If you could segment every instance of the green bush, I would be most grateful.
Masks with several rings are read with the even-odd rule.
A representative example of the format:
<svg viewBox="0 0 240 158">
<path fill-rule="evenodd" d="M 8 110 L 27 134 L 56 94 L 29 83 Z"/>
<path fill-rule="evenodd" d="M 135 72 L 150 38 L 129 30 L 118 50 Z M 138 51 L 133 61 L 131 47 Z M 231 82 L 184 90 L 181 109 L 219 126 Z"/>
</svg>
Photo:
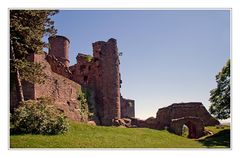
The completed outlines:
<svg viewBox="0 0 240 158">
<path fill-rule="evenodd" d="M 91 62 L 93 59 L 93 57 L 91 55 L 87 55 L 86 57 L 85 55 L 85 59 L 87 62 Z"/>
<path fill-rule="evenodd" d="M 92 114 L 89 110 L 89 105 L 86 94 L 84 92 L 80 91 L 78 93 L 77 99 L 79 102 L 79 107 L 81 116 L 83 116 L 87 118 L 85 119 L 89 119 L 90 116 L 91 118 Z"/>
<path fill-rule="evenodd" d="M 63 133 L 67 131 L 69 126 L 66 117 L 63 113 L 56 109 L 56 108 L 51 100 L 47 98 L 41 98 L 37 100 L 30 100 L 22 102 L 18 108 L 17 108 L 11 116 L 11 133 L 23 133 L 42 134 L 58 134 Z"/>
</svg>

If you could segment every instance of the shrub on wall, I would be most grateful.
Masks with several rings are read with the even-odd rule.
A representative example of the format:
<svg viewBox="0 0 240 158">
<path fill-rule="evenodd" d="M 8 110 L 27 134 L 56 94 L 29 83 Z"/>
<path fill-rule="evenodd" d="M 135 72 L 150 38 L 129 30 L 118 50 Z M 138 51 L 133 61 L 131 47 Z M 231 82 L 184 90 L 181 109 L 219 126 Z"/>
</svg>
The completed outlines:
<svg viewBox="0 0 240 158">
<path fill-rule="evenodd" d="M 87 88 L 83 90 L 85 92 L 85 96 L 87 100 L 88 107 L 89 113 L 89 117 L 92 117 L 90 118 L 91 120 L 94 116 L 96 112 L 95 105 L 93 99 L 94 101 L 94 96 L 93 98 L 92 94 L 93 96 L 92 91 L 90 88 Z"/>
<path fill-rule="evenodd" d="M 67 131 L 69 126 L 66 117 L 63 113 L 56 109 L 56 108 L 51 100 L 47 98 L 41 98 L 37 100 L 30 100 L 22 102 L 20 105 L 14 112 L 11 116 L 11 133 L 19 133 L 44 134 L 58 134 L 63 133 Z"/>
<path fill-rule="evenodd" d="M 86 117 L 87 119 L 92 116 L 92 114 L 89 110 L 89 107 L 87 97 L 85 93 L 81 91 L 80 92 L 79 90 L 77 99 L 79 102 L 80 115 L 83 117 Z"/>
<path fill-rule="evenodd" d="M 91 62 L 93 59 L 94 58 L 90 55 L 87 55 L 85 58 L 85 59 L 87 62 Z"/>
</svg>

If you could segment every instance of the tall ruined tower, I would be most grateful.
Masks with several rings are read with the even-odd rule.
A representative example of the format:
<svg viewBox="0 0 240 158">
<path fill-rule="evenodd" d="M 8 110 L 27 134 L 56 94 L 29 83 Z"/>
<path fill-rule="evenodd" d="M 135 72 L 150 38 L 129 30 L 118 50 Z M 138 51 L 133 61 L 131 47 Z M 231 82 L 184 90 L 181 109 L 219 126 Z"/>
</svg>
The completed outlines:
<svg viewBox="0 0 240 158">
<path fill-rule="evenodd" d="M 101 41 L 96 42 L 92 44 L 93 46 L 93 51 L 94 63 L 96 67 L 95 78 L 96 101 L 97 105 L 98 105 L 97 109 L 100 120 L 102 125 L 111 125 L 113 119 L 118 119 L 121 117 L 120 96 L 120 85 L 119 62 L 119 58 L 117 45 L 117 41 L 114 39 L 109 39 L 107 42 Z"/>
<path fill-rule="evenodd" d="M 35 54 L 28 59 L 29 60 L 34 62 L 43 64 L 45 67 L 44 71 L 47 76 L 45 84 L 31 84 L 22 82 L 25 99 L 36 99 L 42 96 L 48 97 L 54 100 L 57 107 L 65 113 L 68 118 L 75 121 L 83 121 L 85 116 L 80 113 L 79 108 L 79 103 L 77 100 L 79 89 L 86 90 L 86 92 L 90 106 L 89 111 L 95 115 L 89 119 L 94 121 L 99 125 L 113 125 L 112 120 L 119 119 L 122 117 L 134 117 L 134 100 L 126 99 L 120 96 L 120 88 L 121 80 L 119 68 L 119 55 L 116 40 L 112 38 L 107 41 L 98 41 L 92 44 L 93 50 L 93 56 L 80 53 L 77 56 L 77 63 L 69 67 L 69 48 L 70 42 L 66 37 L 57 35 L 55 36 L 49 37 L 50 46 L 48 54 Z M 12 86 L 10 95 L 11 99 L 11 110 L 17 107 L 16 89 Z"/>
<path fill-rule="evenodd" d="M 48 39 L 50 44 L 49 53 L 49 55 L 53 55 L 59 60 L 67 67 L 69 66 L 69 46 L 70 42 L 69 39 L 63 36 L 51 36 L 53 37 L 49 37 L 49 39 Z"/>
</svg>

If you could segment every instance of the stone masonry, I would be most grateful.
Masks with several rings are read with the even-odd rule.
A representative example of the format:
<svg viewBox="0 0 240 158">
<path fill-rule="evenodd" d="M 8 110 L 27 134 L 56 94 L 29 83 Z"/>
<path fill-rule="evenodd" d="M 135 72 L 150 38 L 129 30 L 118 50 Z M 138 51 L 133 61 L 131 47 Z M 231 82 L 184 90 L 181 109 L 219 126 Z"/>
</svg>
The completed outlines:
<svg viewBox="0 0 240 158">
<path fill-rule="evenodd" d="M 171 132 L 175 133 L 175 134 L 179 135 L 183 134 L 182 133 L 183 124 L 187 126 L 189 130 L 189 134 L 188 137 L 191 138 L 198 138 L 204 135 L 204 126 L 210 126 L 219 125 L 220 123 L 218 120 L 212 117 L 203 105 L 202 103 L 198 102 L 191 102 L 187 103 L 175 103 L 167 107 L 161 108 L 157 111 L 156 118 L 152 117 L 149 118 L 145 120 L 136 119 L 131 117 L 131 122 L 133 126 L 149 128 L 161 130 L 167 129 Z"/>
<path fill-rule="evenodd" d="M 49 40 L 50 46 L 49 51 L 49 55 L 52 55 L 58 58 L 58 60 L 64 64 L 64 65 L 68 67 L 69 65 L 69 46 L 70 42 L 66 37 L 62 36 L 52 36 L 54 37 L 50 37 Z"/>
<path fill-rule="evenodd" d="M 81 86 L 75 82 L 59 74 L 52 71 L 51 66 L 47 60 L 46 59 L 48 55 L 44 53 L 42 54 L 34 54 L 28 59 L 34 62 L 41 63 L 41 65 L 45 66 L 44 71 L 46 75 L 45 82 L 44 84 L 33 84 L 26 82 L 21 82 L 23 83 L 23 87 L 24 97 L 26 100 L 31 99 L 36 99 L 42 97 L 48 97 L 52 99 L 59 110 L 64 112 L 66 116 L 72 120 L 84 122 L 88 120 L 79 114 L 79 107 L 77 99 L 77 94 L 80 89 L 81 91 Z M 11 102 L 11 107 L 12 109 L 16 107 L 16 96 L 15 89 L 12 89 L 10 94 Z"/>
<path fill-rule="evenodd" d="M 160 129 L 164 129 L 165 126 L 169 126 L 172 120 L 172 119 L 176 119 L 184 117 L 189 117 L 189 116 L 193 117 L 197 117 L 201 119 L 203 122 L 204 126 L 212 126 L 220 124 L 219 121 L 212 117 L 203 105 L 202 103 L 198 102 L 191 102 L 187 103 L 175 103 L 169 106 L 164 108 L 160 108 L 157 113 L 156 118 L 157 122 L 157 126 L 156 128 Z"/>
<path fill-rule="evenodd" d="M 77 105 L 76 100 L 77 96 L 77 92 L 81 87 L 85 89 L 91 89 L 93 96 L 92 96 L 96 111 L 95 115 L 97 119 L 96 122 L 101 125 L 112 125 L 112 121 L 124 117 L 134 117 L 134 100 L 125 99 L 121 97 L 120 90 L 121 78 L 120 80 L 119 61 L 119 57 L 117 45 L 117 41 L 114 39 L 109 39 L 107 42 L 99 41 L 92 44 L 93 48 L 93 56 L 80 53 L 76 56 L 77 62 L 75 65 L 69 66 L 69 48 L 70 42 L 65 36 L 55 36 L 49 38 L 50 47 L 48 54 L 34 55 L 30 58 L 33 62 L 39 62 L 45 66 L 45 72 L 47 76 L 45 84 L 29 84 L 27 83 L 23 85 L 25 96 L 30 96 L 26 99 L 37 99 L 38 97 L 45 96 L 52 98 L 60 109 L 71 119 L 77 121 L 84 120 L 77 111 Z M 14 100 L 14 91 L 11 89 L 11 108 L 16 107 Z"/>
<path fill-rule="evenodd" d="M 85 122 L 89 119 L 79 113 L 79 104 L 77 98 L 78 92 L 83 89 L 90 90 L 90 101 L 94 108 L 94 117 L 91 119 L 99 125 L 125 125 L 128 127 L 143 127 L 161 130 L 167 128 L 174 133 L 181 135 L 182 127 L 184 124 L 188 126 L 190 133 L 189 138 L 197 138 L 203 135 L 204 127 L 205 126 L 219 125 L 219 121 L 212 117 L 205 108 L 202 103 L 198 102 L 180 103 L 175 103 L 167 107 L 161 108 L 157 111 L 156 118 L 152 117 L 145 120 L 135 119 L 135 101 L 130 99 L 126 99 L 121 96 L 120 90 L 121 84 L 119 54 L 116 40 L 112 38 L 107 41 L 99 41 L 92 44 L 93 50 L 93 55 L 87 55 L 79 52 L 76 58 L 77 62 L 76 64 L 69 66 L 69 50 L 70 42 L 65 36 L 55 36 L 49 38 L 50 47 L 48 53 L 29 55 L 29 60 L 40 63 L 45 67 L 44 71 L 47 75 L 45 84 L 32 84 L 22 81 L 25 99 L 36 99 L 40 97 L 49 97 L 53 99 L 58 109 L 64 112 L 68 118 L 72 120 Z M 10 96 L 11 112 L 16 106 L 16 90 L 11 86 Z"/>
<path fill-rule="evenodd" d="M 77 56 L 77 64 L 69 67 L 72 73 L 72 80 L 84 86 L 94 89 L 95 93 L 95 98 L 97 113 L 99 120 L 102 125 L 111 125 L 113 119 L 121 119 L 120 92 L 120 83 L 119 62 L 119 58 L 118 54 L 117 43 L 115 39 L 109 39 L 107 42 L 101 41 L 96 42 L 92 44 L 93 46 L 93 56 L 91 56 L 79 53 Z"/>
<path fill-rule="evenodd" d="M 121 104 L 121 117 L 124 118 L 128 118 L 133 117 L 135 116 L 135 112 L 134 108 L 135 110 L 134 104 L 135 106 L 135 101 L 130 99 L 126 99 L 121 96 L 120 102 Z"/>
<path fill-rule="evenodd" d="M 198 117 L 192 117 L 188 116 L 190 117 L 184 117 L 172 120 L 169 127 L 169 131 L 170 131 L 176 134 L 181 136 L 182 135 L 182 131 L 183 125 L 186 125 L 188 127 L 189 131 L 188 139 L 189 138 L 199 138 L 203 136 L 204 134 L 204 125 L 202 120 Z"/>
</svg>

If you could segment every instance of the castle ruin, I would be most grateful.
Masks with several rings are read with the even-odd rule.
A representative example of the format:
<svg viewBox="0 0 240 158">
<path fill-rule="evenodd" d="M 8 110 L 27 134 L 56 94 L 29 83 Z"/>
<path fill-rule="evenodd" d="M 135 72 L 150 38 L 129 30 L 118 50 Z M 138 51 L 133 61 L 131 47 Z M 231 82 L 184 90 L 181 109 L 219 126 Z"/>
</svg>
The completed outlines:
<svg viewBox="0 0 240 158">
<path fill-rule="evenodd" d="M 36 99 L 42 96 L 50 97 L 54 100 L 58 109 L 64 112 L 67 116 L 69 118 L 76 121 L 80 121 L 87 120 L 79 114 L 77 98 L 78 89 L 91 89 L 91 101 L 95 108 L 95 121 L 101 125 L 112 125 L 112 121 L 115 119 L 119 119 L 123 117 L 134 117 L 135 114 L 134 109 L 134 100 L 126 99 L 121 96 L 120 90 L 121 82 L 119 66 L 120 65 L 119 58 L 119 54 L 116 40 L 112 38 L 107 41 L 99 41 L 92 44 L 93 50 L 93 56 L 79 53 L 76 58 L 77 62 L 75 65 L 69 66 L 69 52 L 70 40 L 63 36 L 54 36 L 49 38 L 49 42 L 50 46 L 48 54 L 34 54 L 29 57 L 29 60 L 40 63 L 45 67 L 44 71 L 47 76 L 46 79 L 45 84 L 32 84 L 27 82 L 23 82 L 24 96 L 27 99 Z M 11 108 L 16 107 L 16 94 L 14 89 L 11 89 Z"/>
<path fill-rule="evenodd" d="M 145 120 L 141 120 L 134 118 L 132 118 L 132 125 L 135 125 L 139 127 L 143 127 L 161 130 L 168 129 L 169 131 L 178 135 L 182 135 L 182 131 L 183 125 L 187 126 L 189 130 L 189 133 L 188 138 L 199 138 L 204 135 L 204 131 L 205 131 L 204 127 L 207 126 L 213 126 L 221 124 L 218 120 L 211 116 L 201 102 L 189 102 L 187 103 L 175 103 L 169 106 L 158 109 L 158 111 L 156 115 L 156 118 L 152 117 L 149 118 Z"/>
<path fill-rule="evenodd" d="M 76 56 L 77 63 L 70 66 L 69 53 L 70 40 L 63 36 L 55 36 L 49 38 L 50 49 L 48 53 L 38 54 L 33 54 L 29 56 L 28 60 L 39 63 L 45 67 L 44 72 L 46 76 L 44 84 L 34 84 L 24 81 L 22 82 L 24 95 L 25 100 L 43 97 L 48 97 L 54 100 L 57 109 L 64 112 L 67 117 L 72 120 L 85 122 L 89 121 L 89 118 L 81 114 L 79 110 L 78 92 L 87 89 L 90 94 L 89 101 L 94 108 L 94 117 L 90 119 L 94 121 L 99 125 L 114 125 L 118 126 L 122 125 L 128 127 L 143 127 L 161 130 L 168 128 L 168 130 L 181 136 L 183 124 L 189 128 L 189 138 L 198 138 L 204 135 L 204 126 L 211 126 L 220 124 L 220 122 L 211 116 L 202 103 L 198 102 L 180 103 L 175 103 L 167 107 L 161 108 L 157 111 L 156 118 L 152 117 L 145 120 L 142 120 L 135 118 L 135 101 L 130 99 L 126 99 L 121 96 L 120 89 L 122 82 L 119 67 L 120 63 L 119 58 L 119 54 L 116 40 L 112 38 L 107 41 L 99 41 L 92 44 L 93 50 L 93 56 L 80 53 Z M 16 89 L 12 85 L 10 92 L 10 106 L 12 110 L 17 107 Z"/>
</svg>

